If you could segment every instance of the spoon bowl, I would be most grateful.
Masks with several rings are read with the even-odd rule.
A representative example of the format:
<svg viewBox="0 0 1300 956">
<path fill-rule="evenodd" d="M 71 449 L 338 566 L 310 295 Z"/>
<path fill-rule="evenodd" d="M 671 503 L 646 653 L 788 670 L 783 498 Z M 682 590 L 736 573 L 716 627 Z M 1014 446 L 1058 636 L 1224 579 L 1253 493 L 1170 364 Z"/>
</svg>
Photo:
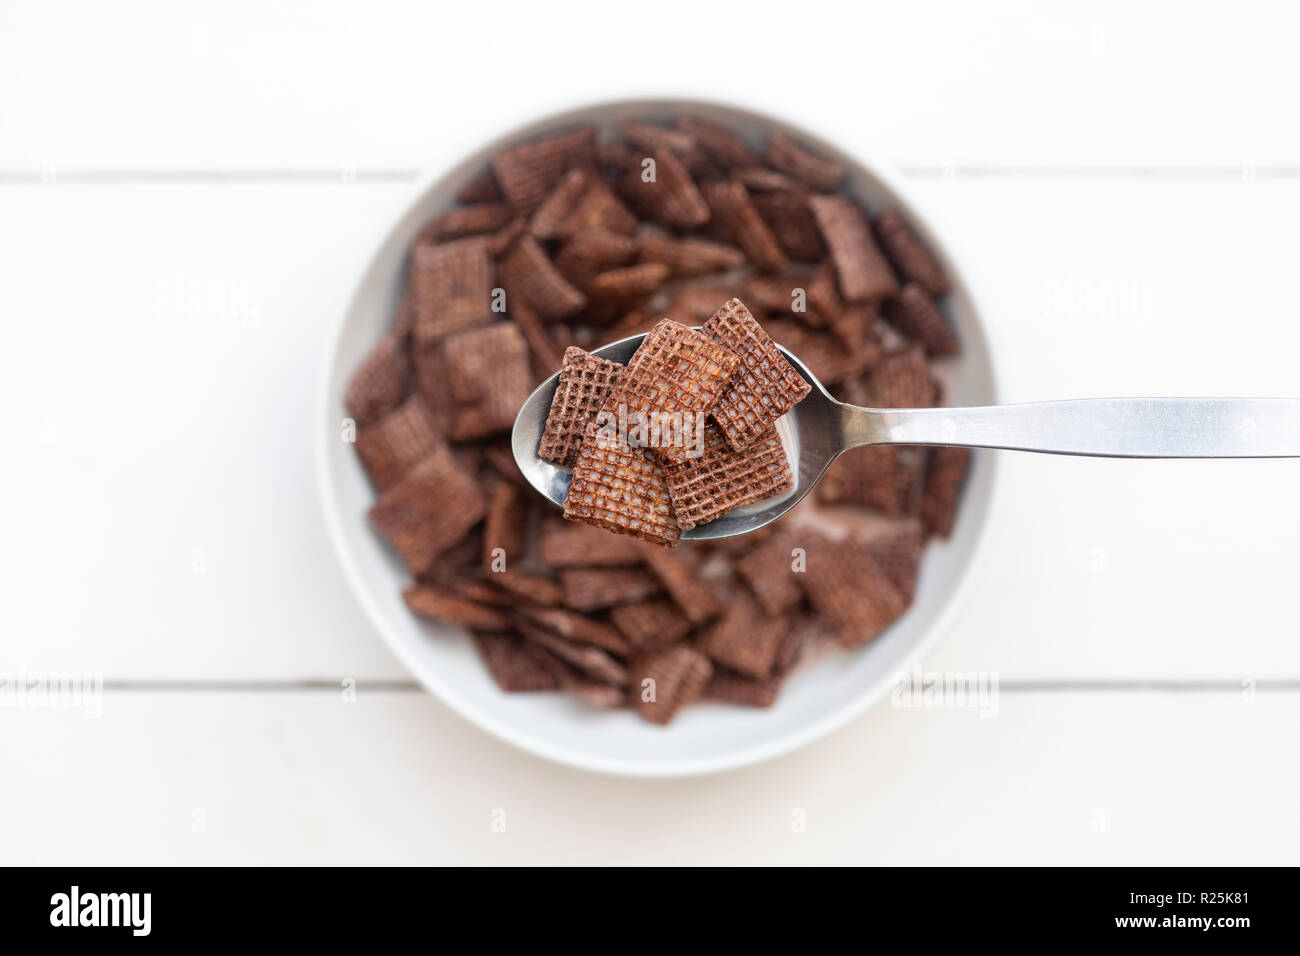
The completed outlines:
<svg viewBox="0 0 1300 956">
<path fill-rule="evenodd" d="M 846 407 L 832 398 L 805 364 L 779 344 L 782 354 L 813 388 L 807 397 L 775 423 L 792 469 L 794 489 L 777 496 L 746 504 L 680 534 L 683 540 L 706 540 L 730 537 L 755 531 L 786 514 L 811 492 L 834 459 L 845 449 L 835 447 L 841 408 Z M 537 451 L 558 382 L 558 371 L 536 388 L 523 405 L 512 430 L 512 451 L 522 474 L 537 491 L 558 505 L 563 505 L 573 473 L 538 457 Z M 642 334 L 622 339 L 592 351 L 596 356 L 625 365 L 646 337 Z"/>
</svg>

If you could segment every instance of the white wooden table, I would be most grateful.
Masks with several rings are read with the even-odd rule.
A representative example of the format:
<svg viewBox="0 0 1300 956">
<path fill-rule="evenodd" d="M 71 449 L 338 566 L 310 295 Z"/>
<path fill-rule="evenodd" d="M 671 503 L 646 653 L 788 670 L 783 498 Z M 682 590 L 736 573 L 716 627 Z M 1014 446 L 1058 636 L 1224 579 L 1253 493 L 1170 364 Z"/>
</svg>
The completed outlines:
<svg viewBox="0 0 1300 956">
<path fill-rule="evenodd" d="M 999 714 L 881 707 L 825 741 L 767 765 L 702 780 L 639 782 L 602 778 L 545 764 L 486 737 L 416 689 L 353 603 L 324 536 L 310 463 L 308 419 L 325 334 L 366 257 L 426 164 L 483 140 L 517 117 L 620 93 L 689 93 L 770 108 L 897 164 L 981 288 L 1008 401 L 1120 394 L 1299 394 L 1300 130 L 1295 122 L 1297 13 L 1281 4 L 1239 4 L 1211 15 L 1091 0 L 1044 11 L 1036 3 L 804 4 L 786 15 L 700 4 L 454 5 L 225 2 L 198 16 L 158 1 L 116 5 L 0 2 L 0 380 L 9 457 L 0 475 L 0 673 L 100 672 L 107 682 L 101 717 L 66 708 L 0 707 L 0 863 L 471 862 L 1280 863 L 1300 854 L 1300 624 L 1300 461 L 1141 463 L 1008 455 L 1006 507 L 976 592 L 929 666 L 1000 675 Z M 356 702 L 343 702 L 343 680 L 358 681 Z"/>
</svg>

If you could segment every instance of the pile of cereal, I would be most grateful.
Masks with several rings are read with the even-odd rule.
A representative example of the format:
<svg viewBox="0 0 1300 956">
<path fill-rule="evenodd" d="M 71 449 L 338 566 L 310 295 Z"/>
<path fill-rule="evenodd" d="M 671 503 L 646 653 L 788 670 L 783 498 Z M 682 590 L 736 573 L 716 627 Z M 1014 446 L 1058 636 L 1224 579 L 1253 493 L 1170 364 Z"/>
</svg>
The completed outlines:
<svg viewBox="0 0 1300 956">
<path fill-rule="evenodd" d="M 507 148 L 460 190 L 461 205 L 434 218 L 416 237 L 394 326 L 355 373 L 345 400 L 357 427 L 356 449 L 378 495 L 370 521 L 405 563 L 413 579 L 404 596 L 413 613 L 469 629 L 494 680 L 505 691 L 567 691 L 593 707 L 631 707 L 661 725 L 696 699 L 768 707 L 796 663 L 821 647 L 863 645 L 898 619 L 912 601 L 926 540 L 951 533 L 970 457 L 964 449 L 881 446 L 851 450 L 834 464 L 815 493 L 776 525 L 740 538 L 677 544 L 681 533 L 749 500 L 782 493 L 791 475 L 772 422 L 806 394 L 806 385 L 772 344 L 784 345 L 842 400 L 878 407 L 928 407 L 942 402 L 934 365 L 958 352 L 959 342 L 940 305 L 950 283 L 938 262 L 895 209 L 869 213 L 843 189 L 844 170 L 778 133 L 761 150 L 724 127 L 688 116 L 671 127 L 629 121 L 604 141 L 588 126 Z M 563 513 L 527 487 L 513 462 L 508 433 L 530 390 L 559 369 L 561 382 L 539 454 L 576 475 Z M 671 446 L 646 450 L 598 441 L 595 413 L 613 406 L 707 416 L 698 457 Z M 603 344 L 645 332 L 648 340 L 626 368 L 588 354 Z"/>
</svg>

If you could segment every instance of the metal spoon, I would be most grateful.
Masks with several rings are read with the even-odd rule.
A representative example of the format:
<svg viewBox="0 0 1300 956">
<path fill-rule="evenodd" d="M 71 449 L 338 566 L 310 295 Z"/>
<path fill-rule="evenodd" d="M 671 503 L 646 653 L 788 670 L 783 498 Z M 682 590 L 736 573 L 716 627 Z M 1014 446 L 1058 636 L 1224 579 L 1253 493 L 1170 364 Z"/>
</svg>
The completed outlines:
<svg viewBox="0 0 1300 956">
<path fill-rule="evenodd" d="M 781 517 L 812 491 L 832 462 L 847 449 L 872 444 L 944 445 L 1032 451 L 1055 454 L 1137 458 L 1247 458 L 1300 457 L 1300 399 L 1198 398 L 1126 398 L 1086 399 L 968 408 L 874 409 L 837 402 L 798 358 L 782 347 L 781 352 L 812 386 L 811 394 L 776 423 L 795 476 L 795 489 L 783 495 L 744 506 L 681 534 L 683 539 L 698 540 L 728 537 L 754 531 Z M 517 464 L 529 483 L 554 503 L 563 504 L 572 474 L 537 457 L 538 446 L 558 381 L 558 372 L 539 386 L 526 401 L 513 427 L 512 446 Z M 639 346 L 645 335 L 635 335 L 594 350 L 594 354 L 624 365 Z"/>
</svg>

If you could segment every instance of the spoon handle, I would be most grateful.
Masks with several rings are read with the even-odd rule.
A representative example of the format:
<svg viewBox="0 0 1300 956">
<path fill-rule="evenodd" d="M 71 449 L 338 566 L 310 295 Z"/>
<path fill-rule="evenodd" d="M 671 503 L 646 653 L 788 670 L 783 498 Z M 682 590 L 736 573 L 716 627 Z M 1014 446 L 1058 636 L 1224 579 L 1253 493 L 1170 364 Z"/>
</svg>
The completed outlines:
<svg viewBox="0 0 1300 956">
<path fill-rule="evenodd" d="M 845 447 L 869 444 L 908 444 L 982 447 L 1087 456 L 1147 458 L 1231 458 L 1300 457 L 1300 399 L 1240 398 L 1110 398 L 1057 401 L 982 407 L 917 409 L 868 409 L 843 404 L 840 424 Z"/>
</svg>

